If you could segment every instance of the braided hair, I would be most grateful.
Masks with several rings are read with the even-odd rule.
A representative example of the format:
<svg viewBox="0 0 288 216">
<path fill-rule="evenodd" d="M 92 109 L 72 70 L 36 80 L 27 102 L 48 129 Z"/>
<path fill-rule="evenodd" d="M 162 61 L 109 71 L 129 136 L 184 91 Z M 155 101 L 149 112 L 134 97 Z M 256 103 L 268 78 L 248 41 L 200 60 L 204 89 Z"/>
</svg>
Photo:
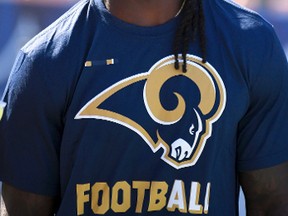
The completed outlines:
<svg viewBox="0 0 288 216">
<path fill-rule="evenodd" d="M 178 53 L 182 52 L 182 57 L 183 61 L 182 70 L 185 73 L 187 70 L 187 61 L 186 57 L 189 47 L 189 43 L 195 41 L 196 37 L 198 36 L 200 43 L 200 47 L 202 55 L 202 62 L 205 63 L 206 61 L 206 49 L 205 26 L 205 19 L 203 11 L 202 0 L 186 0 L 185 4 L 183 8 L 183 14 L 181 22 L 176 32 L 174 42 L 173 53 L 174 51 L 175 61 L 174 66 L 177 71 L 179 68 L 179 60 Z"/>
</svg>

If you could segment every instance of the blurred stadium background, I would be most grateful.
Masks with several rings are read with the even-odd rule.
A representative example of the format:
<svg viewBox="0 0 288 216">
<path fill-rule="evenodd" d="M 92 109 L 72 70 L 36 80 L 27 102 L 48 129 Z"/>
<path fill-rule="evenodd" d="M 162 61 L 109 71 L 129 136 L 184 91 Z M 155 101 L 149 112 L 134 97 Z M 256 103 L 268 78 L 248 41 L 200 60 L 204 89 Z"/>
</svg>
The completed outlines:
<svg viewBox="0 0 288 216">
<path fill-rule="evenodd" d="M 4 90 L 9 74 L 18 51 L 27 41 L 55 20 L 69 8 L 79 0 L 0 0 L 0 97 Z M 258 12 L 268 21 L 273 24 L 282 44 L 288 58 L 288 0 L 235 0 L 235 2 Z M 239 200 L 240 212 L 240 216 L 245 216 L 245 204 L 242 192 Z"/>
<path fill-rule="evenodd" d="M 18 50 L 32 37 L 44 28 L 46 27 L 58 17 L 79 0 L 0 0 L 0 96 L 2 95 L 8 76 L 14 61 Z M 288 0 L 234 0 L 238 3 L 244 6 L 252 9 L 260 13 L 265 18 L 274 25 L 288 57 Z"/>
</svg>

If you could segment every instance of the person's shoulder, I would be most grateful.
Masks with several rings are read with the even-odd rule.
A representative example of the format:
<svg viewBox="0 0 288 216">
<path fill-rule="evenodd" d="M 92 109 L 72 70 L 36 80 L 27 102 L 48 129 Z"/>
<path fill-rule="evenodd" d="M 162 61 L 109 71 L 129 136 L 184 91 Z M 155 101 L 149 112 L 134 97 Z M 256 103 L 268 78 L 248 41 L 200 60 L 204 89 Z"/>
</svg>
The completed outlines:
<svg viewBox="0 0 288 216">
<path fill-rule="evenodd" d="M 253 53 L 258 54 L 262 53 L 272 48 L 277 40 L 277 37 L 273 25 L 271 24 L 264 18 L 261 15 L 254 11 L 239 5 L 229 0 L 209 0 L 211 8 L 211 13 L 213 13 L 213 21 L 217 29 L 217 33 L 222 35 L 223 38 L 225 38 L 225 43 L 233 44 L 234 50 L 238 50 L 238 53 L 242 54 L 245 53 L 249 55 Z"/>
<path fill-rule="evenodd" d="M 52 55 L 55 57 L 59 52 L 65 50 L 65 47 L 73 45 L 77 39 L 79 33 L 84 31 L 88 24 L 91 19 L 87 18 L 92 15 L 91 8 L 93 6 L 89 0 L 81 0 L 55 21 L 50 25 L 39 33 L 34 37 L 27 43 L 22 47 L 21 51 L 32 58 L 44 54 L 47 56 Z"/>
<path fill-rule="evenodd" d="M 74 84 L 80 75 L 87 55 L 93 42 L 96 29 L 98 15 L 94 5 L 93 4 L 94 0 L 82 0 L 74 6 L 49 26 L 33 38 L 22 48 L 20 52 L 14 68 L 17 72 L 23 75 L 43 80 L 46 86 L 62 86 L 63 91 L 72 92 L 67 90 Z M 35 85 L 36 81 L 32 84 Z"/>
<path fill-rule="evenodd" d="M 232 28 L 237 31 L 248 32 L 252 30 L 255 34 L 255 30 L 261 32 L 259 33 L 264 33 L 261 31 L 271 32 L 273 32 L 273 26 L 263 17 L 258 13 L 252 10 L 238 4 L 230 0 L 213 0 L 210 2 L 214 2 L 215 6 L 214 8 L 217 12 L 219 16 L 220 16 L 226 20 L 225 24 L 228 29 L 228 27 Z"/>
</svg>

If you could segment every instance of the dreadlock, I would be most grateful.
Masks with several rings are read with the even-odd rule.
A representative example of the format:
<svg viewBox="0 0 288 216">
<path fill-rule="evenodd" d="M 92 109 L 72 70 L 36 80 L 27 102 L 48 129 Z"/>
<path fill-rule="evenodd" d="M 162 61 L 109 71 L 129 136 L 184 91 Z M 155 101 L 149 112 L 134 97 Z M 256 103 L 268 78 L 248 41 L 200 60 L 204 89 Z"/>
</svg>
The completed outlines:
<svg viewBox="0 0 288 216">
<path fill-rule="evenodd" d="M 205 26 L 205 19 L 203 11 L 202 0 L 186 0 L 185 4 L 183 8 L 183 16 L 180 24 L 177 29 L 174 41 L 174 46 L 173 50 L 175 58 L 175 62 L 174 66 L 177 71 L 179 68 L 179 64 L 178 53 L 182 52 L 182 57 L 183 61 L 182 70 L 183 72 L 187 72 L 187 61 L 186 56 L 188 52 L 189 47 L 189 43 L 195 41 L 197 34 L 200 42 L 200 47 L 202 55 L 202 62 L 205 63 L 206 61 L 206 49 Z"/>
</svg>

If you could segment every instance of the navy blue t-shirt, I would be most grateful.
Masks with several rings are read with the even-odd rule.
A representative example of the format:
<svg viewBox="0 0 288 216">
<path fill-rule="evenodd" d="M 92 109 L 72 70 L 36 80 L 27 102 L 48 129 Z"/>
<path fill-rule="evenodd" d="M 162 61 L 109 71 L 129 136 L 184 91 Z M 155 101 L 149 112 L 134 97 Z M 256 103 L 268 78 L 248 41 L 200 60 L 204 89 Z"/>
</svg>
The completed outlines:
<svg viewBox="0 0 288 216">
<path fill-rule="evenodd" d="M 174 69 L 173 42 L 176 29 L 182 14 L 161 25 L 152 27 L 141 27 L 121 21 L 110 14 L 103 5 L 101 0 L 82 0 L 65 14 L 21 49 L 11 74 L 1 105 L 3 114 L 0 124 L 0 179 L 22 190 L 44 195 L 62 197 L 57 216 L 76 215 L 181 215 L 185 213 L 194 215 L 232 216 L 238 214 L 238 172 L 266 168 L 288 161 L 287 129 L 288 115 L 288 75 L 287 60 L 271 25 L 255 13 L 223 0 L 203 0 L 206 23 L 207 63 L 202 63 L 198 39 L 190 44 L 186 73 Z M 183 61 L 180 54 L 180 66 Z"/>
</svg>

